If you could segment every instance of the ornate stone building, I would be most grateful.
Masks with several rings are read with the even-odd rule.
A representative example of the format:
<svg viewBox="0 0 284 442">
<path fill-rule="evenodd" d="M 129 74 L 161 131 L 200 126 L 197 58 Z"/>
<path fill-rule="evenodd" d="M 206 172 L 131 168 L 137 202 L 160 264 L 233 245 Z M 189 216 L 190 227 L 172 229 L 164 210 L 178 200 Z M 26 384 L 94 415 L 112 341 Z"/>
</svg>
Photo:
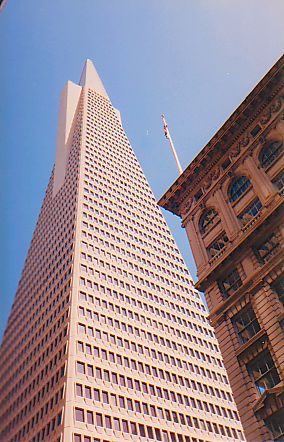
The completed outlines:
<svg viewBox="0 0 284 442">
<path fill-rule="evenodd" d="M 196 287 L 205 293 L 210 313 L 211 323 L 215 329 L 247 439 L 251 442 L 284 440 L 284 382 L 284 344 L 283 327 L 284 321 L 283 228 L 283 146 L 284 132 L 283 109 L 283 57 L 276 63 L 160 200 L 160 205 L 182 218 L 182 225 L 186 230 L 196 263 L 198 279 Z"/>
</svg>

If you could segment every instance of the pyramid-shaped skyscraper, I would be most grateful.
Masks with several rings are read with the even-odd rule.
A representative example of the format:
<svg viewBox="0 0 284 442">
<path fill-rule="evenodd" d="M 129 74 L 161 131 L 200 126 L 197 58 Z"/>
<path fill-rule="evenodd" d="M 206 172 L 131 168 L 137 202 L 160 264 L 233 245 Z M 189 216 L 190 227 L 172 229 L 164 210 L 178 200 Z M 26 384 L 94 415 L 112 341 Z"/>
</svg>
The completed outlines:
<svg viewBox="0 0 284 442">
<path fill-rule="evenodd" d="M 91 61 L 87 60 L 79 84 L 67 83 L 61 97 L 56 159 L 5 332 L 0 352 L 1 442 L 44 442 L 108 442 L 121 441 L 210 442 L 243 440 L 242 431 L 217 342 L 207 318 L 206 310 L 180 254 L 122 127 L 119 111 L 114 108 Z"/>
</svg>

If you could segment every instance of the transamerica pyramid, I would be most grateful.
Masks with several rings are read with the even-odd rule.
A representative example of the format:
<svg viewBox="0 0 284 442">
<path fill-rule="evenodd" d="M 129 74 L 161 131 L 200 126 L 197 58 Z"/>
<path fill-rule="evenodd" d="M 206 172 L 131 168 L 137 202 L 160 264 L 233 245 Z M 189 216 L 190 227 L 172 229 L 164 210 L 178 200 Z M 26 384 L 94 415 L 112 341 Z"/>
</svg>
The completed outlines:
<svg viewBox="0 0 284 442">
<path fill-rule="evenodd" d="M 156 441 L 173 442 L 209 442 L 245 440 L 217 342 L 207 318 L 207 313 L 200 296 L 193 286 L 192 280 L 123 129 L 119 111 L 114 108 L 92 62 L 87 59 L 78 85 L 68 81 L 63 90 L 60 103 L 56 158 L 5 332 L 1 349 L 0 389 L 1 403 L 0 441 L 11 442 L 39 441 L 70 442 Z"/>
</svg>

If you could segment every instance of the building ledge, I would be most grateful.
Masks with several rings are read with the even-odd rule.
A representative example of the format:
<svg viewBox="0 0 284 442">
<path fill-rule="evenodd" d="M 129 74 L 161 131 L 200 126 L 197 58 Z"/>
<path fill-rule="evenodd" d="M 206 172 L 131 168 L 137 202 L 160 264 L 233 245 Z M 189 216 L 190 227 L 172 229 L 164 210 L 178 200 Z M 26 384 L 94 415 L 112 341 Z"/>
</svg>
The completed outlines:
<svg viewBox="0 0 284 442">
<path fill-rule="evenodd" d="M 239 349 L 236 352 L 236 356 L 239 357 L 254 345 L 256 342 L 265 337 L 265 340 L 267 340 L 266 330 L 265 332 L 264 328 L 257 333 L 250 339 L 245 343 L 241 345 Z"/>
</svg>

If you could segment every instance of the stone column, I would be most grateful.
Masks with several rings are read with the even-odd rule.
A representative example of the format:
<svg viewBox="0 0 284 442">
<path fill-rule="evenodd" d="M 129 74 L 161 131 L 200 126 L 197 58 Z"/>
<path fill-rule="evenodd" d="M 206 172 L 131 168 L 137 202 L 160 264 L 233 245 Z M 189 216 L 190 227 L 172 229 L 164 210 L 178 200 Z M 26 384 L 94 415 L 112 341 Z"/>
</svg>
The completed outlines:
<svg viewBox="0 0 284 442">
<path fill-rule="evenodd" d="M 249 177 L 257 195 L 262 203 L 264 205 L 268 204 L 276 192 L 276 190 L 270 180 L 268 176 L 263 169 L 258 167 L 254 160 L 250 155 L 244 161 L 244 165 L 249 173 Z"/>
<path fill-rule="evenodd" d="M 226 202 L 223 193 L 221 189 L 218 189 L 214 194 L 215 199 L 219 209 L 220 216 L 229 239 L 229 240 L 233 240 L 236 237 L 240 230 L 240 226 L 233 210 L 230 204 Z"/>
<path fill-rule="evenodd" d="M 197 268 L 198 272 L 200 273 L 208 261 L 207 253 L 202 240 L 200 237 L 199 233 L 197 232 L 196 231 L 192 217 L 190 217 L 185 221 L 184 225 L 190 244 L 193 253 Z"/>
</svg>

